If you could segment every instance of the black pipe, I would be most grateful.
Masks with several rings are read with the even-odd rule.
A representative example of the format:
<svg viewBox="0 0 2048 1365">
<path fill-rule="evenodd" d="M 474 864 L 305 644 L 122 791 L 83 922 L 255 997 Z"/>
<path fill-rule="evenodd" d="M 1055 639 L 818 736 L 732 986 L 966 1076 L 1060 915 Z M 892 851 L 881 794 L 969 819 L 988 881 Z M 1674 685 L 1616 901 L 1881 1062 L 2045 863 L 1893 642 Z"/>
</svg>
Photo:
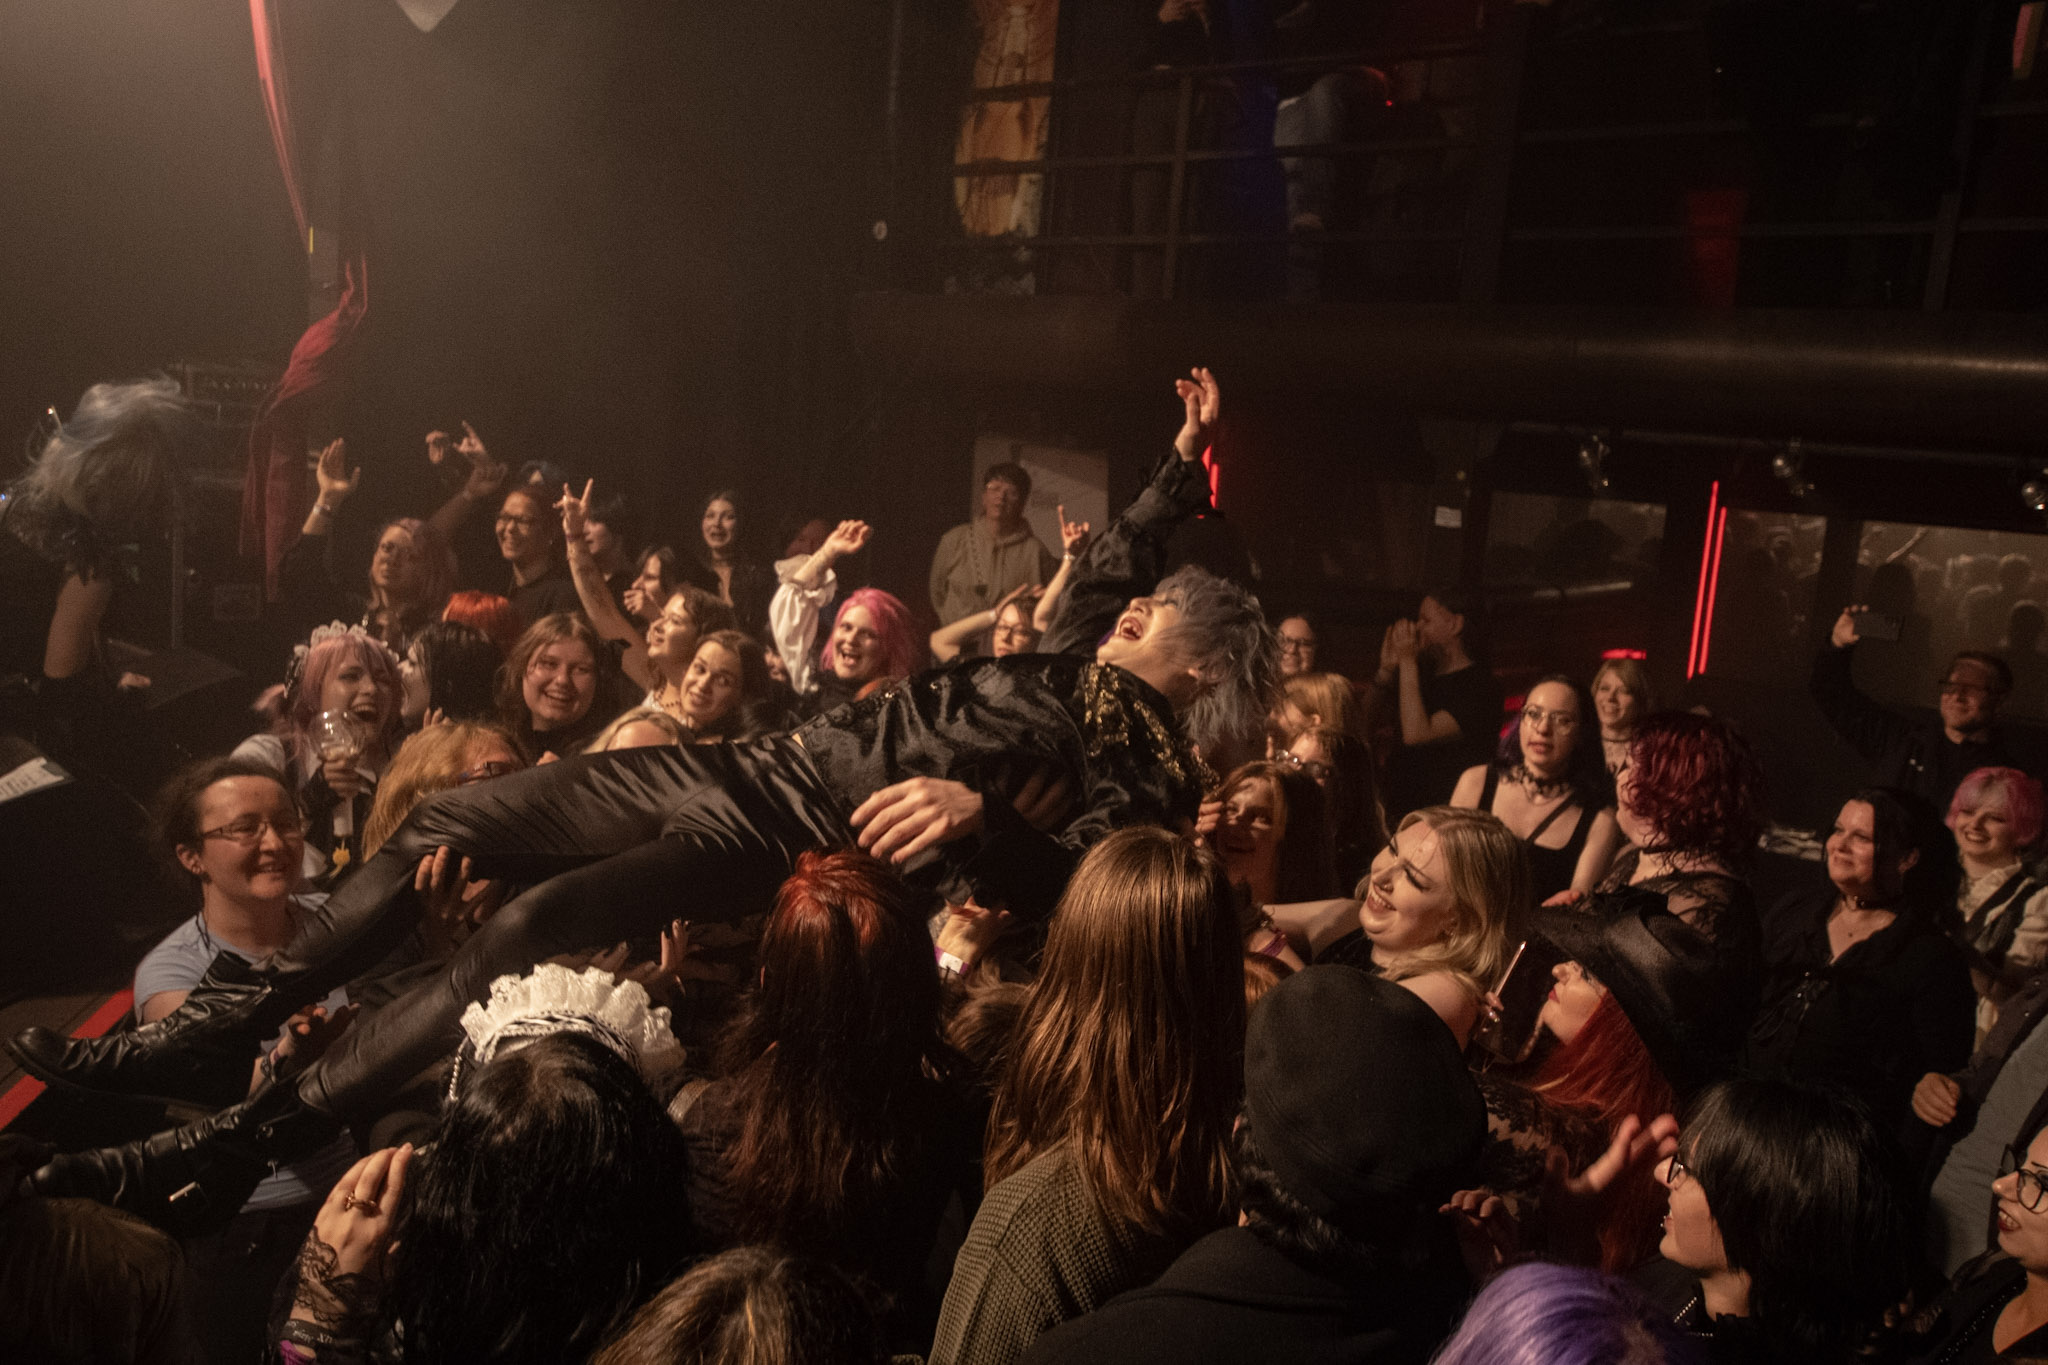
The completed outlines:
<svg viewBox="0 0 2048 1365">
<path fill-rule="evenodd" d="M 1620 309 L 1213 305 L 1132 300 L 1118 296 L 974 297 L 889 293 L 856 298 L 852 324 L 872 378 L 885 383 L 1123 389 L 1159 381 L 1200 362 L 1250 392 L 1354 394 L 1374 406 L 1427 414 L 1932 449 L 2024 453 L 2048 451 L 2048 318 L 2039 315 L 1752 309 L 1712 314 Z"/>
</svg>

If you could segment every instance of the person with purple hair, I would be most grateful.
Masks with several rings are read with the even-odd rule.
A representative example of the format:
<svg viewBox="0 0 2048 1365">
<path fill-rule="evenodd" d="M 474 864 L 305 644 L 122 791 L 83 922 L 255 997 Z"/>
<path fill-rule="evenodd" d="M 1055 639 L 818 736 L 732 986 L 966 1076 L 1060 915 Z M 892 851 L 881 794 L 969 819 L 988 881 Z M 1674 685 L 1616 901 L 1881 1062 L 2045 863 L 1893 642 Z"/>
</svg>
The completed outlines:
<svg viewBox="0 0 2048 1365">
<path fill-rule="evenodd" d="M 590 944 L 648 937 L 675 918 L 733 921 L 767 903 L 802 853 L 854 842 L 900 865 L 920 888 L 1038 922 L 1048 917 L 1081 854 L 1113 831 L 1137 825 L 1192 828 L 1206 774 L 1196 750 L 1259 731 L 1277 678 L 1277 646 L 1254 595 L 1192 566 L 1163 577 L 1168 535 L 1210 500 L 1201 454 L 1220 415 L 1220 390 L 1207 370 L 1176 383 L 1184 425 L 1147 487 L 1088 550 L 1041 653 L 969 661 L 922 672 L 780 735 L 750 742 L 632 749 L 586 755 L 431 796 L 286 947 L 257 965 L 219 958 L 177 1012 L 106 1042 L 27 1030 L 11 1046 L 40 1076 L 74 1087 L 153 1094 L 216 1093 L 223 1066 L 247 1066 L 248 1039 L 265 1037 L 298 1006 L 372 967 L 408 935 L 420 913 L 413 890 L 418 863 L 442 849 L 472 859 L 477 874 L 526 884 L 436 975 L 356 1027 L 315 1065 L 199 1122 L 123 1146 L 59 1157 L 34 1177 L 39 1191 L 94 1197 L 175 1221 L 187 1210 L 232 1207 L 238 1188 L 329 1137 L 450 1053 L 465 1005 L 486 997 L 495 978 Z"/>
<path fill-rule="evenodd" d="M 1434 1357 L 1431 1365 L 1705 1365 L 1707 1357 L 1699 1342 L 1683 1333 L 1650 1309 L 1628 1285 L 1591 1268 L 1529 1261 L 1506 1269 L 1479 1293 L 1460 1326 Z"/>
</svg>

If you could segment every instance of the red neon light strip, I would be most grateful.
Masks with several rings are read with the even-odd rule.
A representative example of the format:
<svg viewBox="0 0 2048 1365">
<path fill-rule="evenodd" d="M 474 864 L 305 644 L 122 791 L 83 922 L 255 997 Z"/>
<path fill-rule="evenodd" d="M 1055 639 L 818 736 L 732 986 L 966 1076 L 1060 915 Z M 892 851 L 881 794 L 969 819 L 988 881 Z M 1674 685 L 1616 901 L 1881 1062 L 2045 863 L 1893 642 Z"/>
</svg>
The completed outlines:
<svg viewBox="0 0 2048 1365">
<path fill-rule="evenodd" d="M 125 1015 L 133 1005 L 133 990 L 125 988 L 110 996 L 71 1036 L 82 1039 L 101 1036 Z M 46 1084 L 31 1077 L 24 1077 L 0 1097 L 0 1129 L 5 1129 L 46 1090 Z"/>
<path fill-rule="evenodd" d="M 1712 552 L 1712 533 L 1715 523 L 1718 501 L 1718 480 L 1711 485 L 1703 543 L 1702 562 L 1696 593 L 1695 617 L 1693 622 L 1686 677 L 1690 679 L 1700 672 L 1701 632 L 1704 617 L 1707 588 Z"/>
<path fill-rule="evenodd" d="M 1702 674 L 1707 670 L 1714 619 L 1718 580 L 1722 565 L 1722 550 L 1728 512 L 1724 506 L 1720 511 L 1713 542 L 1713 569 L 1708 584 L 1705 627 L 1702 633 L 1699 669 Z"/>
</svg>

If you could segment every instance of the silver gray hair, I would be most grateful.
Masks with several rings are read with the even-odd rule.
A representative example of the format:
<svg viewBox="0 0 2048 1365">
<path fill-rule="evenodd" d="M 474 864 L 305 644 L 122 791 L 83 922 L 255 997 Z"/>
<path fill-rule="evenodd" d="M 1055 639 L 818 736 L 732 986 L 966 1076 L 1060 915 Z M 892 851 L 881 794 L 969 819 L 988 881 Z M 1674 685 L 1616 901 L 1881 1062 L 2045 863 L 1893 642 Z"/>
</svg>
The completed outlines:
<svg viewBox="0 0 2048 1365">
<path fill-rule="evenodd" d="M 202 429 L 175 380 L 162 378 L 93 385 L 81 398 L 69 420 L 56 423 L 31 456 L 31 464 L 11 489 L 23 512 L 32 517 L 62 509 L 85 519 L 108 541 L 133 540 L 149 528 L 166 521 L 183 458 L 197 443 Z"/>
<path fill-rule="evenodd" d="M 1262 730 L 1279 682 L 1278 643 L 1257 598 L 1242 586 L 1190 564 L 1177 570 L 1159 583 L 1150 596 L 1178 608 L 1181 616 L 1163 634 L 1161 643 L 1193 664 L 1205 685 L 1182 719 L 1183 731 L 1206 753 L 1214 753 L 1233 740 L 1240 741 Z"/>
</svg>

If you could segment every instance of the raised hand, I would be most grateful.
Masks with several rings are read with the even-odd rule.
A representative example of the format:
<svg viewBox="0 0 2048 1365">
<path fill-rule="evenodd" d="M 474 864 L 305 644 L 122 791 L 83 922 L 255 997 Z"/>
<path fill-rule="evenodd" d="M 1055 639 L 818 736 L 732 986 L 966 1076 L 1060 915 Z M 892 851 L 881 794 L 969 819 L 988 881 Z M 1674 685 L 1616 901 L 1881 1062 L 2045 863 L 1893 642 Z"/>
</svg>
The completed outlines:
<svg viewBox="0 0 2048 1365">
<path fill-rule="evenodd" d="M 1398 620 L 1390 627 L 1387 641 L 1393 659 L 1397 665 L 1417 658 L 1420 651 L 1420 639 L 1417 624 L 1411 620 Z"/>
<path fill-rule="evenodd" d="M 876 791 L 853 812 L 850 822 L 859 830 L 858 843 L 876 857 L 902 864 L 927 848 L 974 833 L 983 826 L 983 800 L 981 794 L 962 783 L 920 776 Z"/>
<path fill-rule="evenodd" d="M 337 1181 L 319 1211 L 299 1255 L 291 1317 L 340 1338 L 364 1338 L 376 1327 L 386 1256 L 392 1245 L 413 1147 L 386 1148 L 359 1160 Z"/>
<path fill-rule="evenodd" d="M 582 544 L 584 540 L 588 508 L 592 498 L 594 479 L 588 479 L 580 499 L 566 483 L 563 487 L 562 495 L 556 504 L 562 515 L 562 528 L 566 544 L 572 547 Z"/>
<path fill-rule="evenodd" d="M 348 469 L 346 462 L 345 440 L 337 438 L 321 450 L 315 465 L 315 475 L 318 488 L 317 501 L 332 512 L 355 491 L 361 476 L 361 468 Z"/>
<path fill-rule="evenodd" d="M 1451 1218 L 1461 1255 L 1473 1280 L 1482 1282 L 1499 1272 L 1517 1252 L 1520 1234 L 1518 1219 L 1502 1198 L 1491 1190 L 1480 1188 L 1457 1191 L 1437 1212 Z"/>
<path fill-rule="evenodd" d="M 938 949 L 960 960 L 962 976 L 970 974 L 979 960 L 1009 929 L 1013 917 L 1007 910 L 991 911 L 979 906 L 970 898 L 965 905 L 948 905 L 949 914 L 935 941 Z"/>
<path fill-rule="evenodd" d="M 1174 386 L 1184 405 L 1184 424 L 1174 442 L 1181 459 L 1188 461 L 1196 460 L 1213 440 L 1215 428 L 1221 417 L 1221 398 L 1220 387 L 1211 372 L 1205 368 L 1195 367 L 1191 372 L 1193 379 L 1177 379 Z"/>
<path fill-rule="evenodd" d="M 820 550 L 828 559 L 835 560 L 859 551 L 865 546 L 871 534 L 871 527 L 863 521 L 849 519 L 840 522 L 828 536 Z"/>
<path fill-rule="evenodd" d="M 463 490 L 466 497 L 475 502 L 487 501 L 499 492 L 509 474 L 508 467 L 492 458 L 471 425 L 466 420 L 462 424 L 465 435 L 454 447 L 454 451 L 469 461 L 469 473 Z"/>
<path fill-rule="evenodd" d="M 1836 649 L 1844 649 L 1859 642 L 1861 637 L 1856 619 L 1870 608 L 1860 605 L 1853 605 L 1845 608 L 1831 630 L 1831 642 Z"/>
<path fill-rule="evenodd" d="M 1070 522 L 1066 516 L 1063 504 L 1056 504 L 1064 555 L 1077 556 L 1084 552 L 1091 538 L 1091 525 L 1085 521 Z"/>
</svg>

